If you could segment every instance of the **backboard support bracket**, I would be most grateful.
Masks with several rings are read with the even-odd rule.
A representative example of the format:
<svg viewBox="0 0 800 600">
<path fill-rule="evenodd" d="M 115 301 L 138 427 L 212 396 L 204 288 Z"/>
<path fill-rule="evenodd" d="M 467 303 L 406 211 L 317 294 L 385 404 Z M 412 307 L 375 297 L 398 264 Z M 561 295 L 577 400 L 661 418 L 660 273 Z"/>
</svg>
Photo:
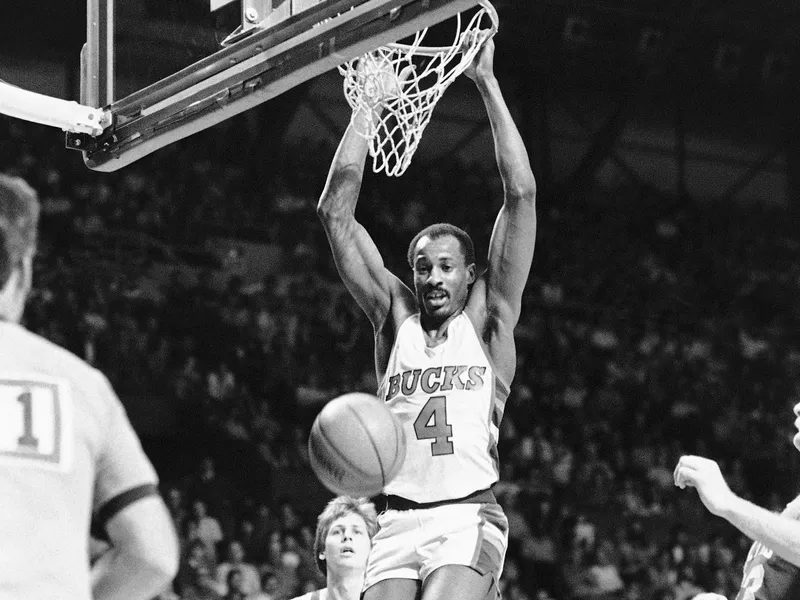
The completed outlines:
<svg viewBox="0 0 800 600">
<path fill-rule="evenodd" d="M 232 45 L 259 30 L 267 29 L 321 2 L 323 0 L 239 0 L 241 4 L 241 25 L 220 43 L 225 47 Z M 237 0 L 210 0 L 210 7 L 212 12 Z"/>
<path fill-rule="evenodd" d="M 115 78 L 114 65 L 115 61 L 114 46 L 114 14 L 115 6 L 113 0 L 87 0 L 87 40 L 80 53 L 81 77 L 80 103 L 84 105 L 99 108 L 110 105 L 114 100 L 114 84 Z"/>
<path fill-rule="evenodd" d="M 378 47 L 394 42 L 470 9 L 477 8 L 483 0 L 281 0 L 284 10 L 296 8 L 297 12 L 269 27 L 253 27 L 251 33 L 240 40 L 158 82 L 104 106 L 112 122 L 100 135 L 90 136 L 79 133 L 68 133 L 66 147 L 83 151 L 85 165 L 93 170 L 108 172 L 120 169 L 167 145 L 199 132 L 275 97 L 323 73 Z M 113 89 L 103 88 L 94 98 L 112 97 Z M 86 76 L 93 76 L 90 68 L 99 62 L 86 60 Z M 87 2 L 111 3 L 115 0 L 87 0 Z M 273 0 L 273 20 L 277 3 Z"/>
</svg>

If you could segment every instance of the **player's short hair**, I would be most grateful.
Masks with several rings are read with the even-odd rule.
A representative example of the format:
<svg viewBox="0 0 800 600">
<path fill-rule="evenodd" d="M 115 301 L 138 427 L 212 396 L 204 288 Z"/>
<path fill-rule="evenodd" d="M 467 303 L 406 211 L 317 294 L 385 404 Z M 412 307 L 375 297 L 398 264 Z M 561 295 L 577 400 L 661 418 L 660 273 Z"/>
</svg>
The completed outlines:
<svg viewBox="0 0 800 600">
<path fill-rule="evenodd" d="M 27 255 L 35 250 L 37 239 L 39 212 L 39 204 L 36 192 L 21 178 L 0 174 L 0 289 L 5 285 L 13 270 L 19 266 Z"/>
<path fill-rule="evenodd" d="M 420 239 L 426 236 L 435 239 L 450 235 L 454 237 L 458 240 L 467 265 L 475 263 L 475 253 L 473 241 L 467 232 L 456 226 L 448 223 L 438 223 L 429 226 L 420 231 L 412 240 L 408 248 L 407 255 L 407 260 L 410 267 L 414 269 L 414 256 L 417 245 Z"/>
<path fill-rule="evenodd" d="M 366 524 L 368 536 L 371 540 L 377 531 L 377 514 L 374 504 L 365 498 L 354 498 L 347 496 L 338 496 L 329 502 L 318 518 L 314 544 L 314 554 L 317 567 L 323 575 L 327 575 L 327 564 L 325 559 L 320 557 L 324 549 L 327 536 L 333 522 L 340 518 L 351 514 L 355 514 L 363 518 Z"/>
</svg>

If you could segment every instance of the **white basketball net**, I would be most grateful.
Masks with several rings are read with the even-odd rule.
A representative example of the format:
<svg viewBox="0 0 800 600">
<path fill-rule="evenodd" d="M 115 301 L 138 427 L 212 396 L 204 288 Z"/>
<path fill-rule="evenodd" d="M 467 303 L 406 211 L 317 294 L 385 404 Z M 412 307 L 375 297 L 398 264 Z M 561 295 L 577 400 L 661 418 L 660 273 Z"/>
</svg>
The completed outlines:
<svg viewBox="0 0 800 600">
<path fill-rule="evenodd" d="M 485 41 L 497 31 L 497 14 L 489 2 L 481 1 L 482 8 L 462 27 L 464 20 L 460 14 L 456 17 L 456 31 L 453 45 L 442 47 L 428 47 L 422 45 L 428 29 L 419 31 L 410 44 L 391 44 L 368 53 L 339 67 L 339 71 L 344 77 L 344 94 L 355 115 L 359 107 L 372 118 L 352 120 L 352 124 L 356 132 L 368 140 L 375 173 L 383 171 L 390 176 L 401 176 L 409 166 L 436 104 L 450 84 L 471 64 Z"/>
</svg>

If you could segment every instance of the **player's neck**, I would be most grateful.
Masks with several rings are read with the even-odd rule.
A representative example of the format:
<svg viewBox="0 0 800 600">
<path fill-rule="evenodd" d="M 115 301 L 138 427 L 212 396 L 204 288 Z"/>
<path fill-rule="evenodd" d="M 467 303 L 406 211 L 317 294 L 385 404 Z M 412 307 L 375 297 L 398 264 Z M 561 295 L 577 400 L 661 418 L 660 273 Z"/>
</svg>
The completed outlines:
<svg viewBox="0 0 800 600">
<path fill-rule="evenodd" d="M 0 323 L 6 322 L 11 323 L 19 323 L 20 317 L 20 312 L 18 303 L 8 301 L 4 295 L 0 294 Z"/>
<path fill-rule="evenodd" d="M 783 511 L 783 515 L 789 518 L 794 519 L 800 520 L 800 496 L 798 496 L 787 505 Z"/>
<path fill-rule="evenodd" d="M 356 571 L 338 576 L 335 576 L 329 573 L 327 579 L 327 600 L 359 600 L 363 588 L 364 578 L 363 572 Z"/>
<path fill-rule="evenodd" d="M 427 316 L 423 313 L 420 313 L 420 324 L 424 334 L 427 346 L 433 347 L 443 343 L 447 339 L 449 324 L 464 311 L 460 310 L 442 321 L 433 317 Z"/>
<path fill-rule="evenodd" d="M 21 275 L 19 270 L 15 269 L 11 273 L 4 286 L 0 290 L 0 321 L 6 322 L 19 323 L 24 307 L 26 295 L 20 284 L 20 279 Z"/>
</svg>

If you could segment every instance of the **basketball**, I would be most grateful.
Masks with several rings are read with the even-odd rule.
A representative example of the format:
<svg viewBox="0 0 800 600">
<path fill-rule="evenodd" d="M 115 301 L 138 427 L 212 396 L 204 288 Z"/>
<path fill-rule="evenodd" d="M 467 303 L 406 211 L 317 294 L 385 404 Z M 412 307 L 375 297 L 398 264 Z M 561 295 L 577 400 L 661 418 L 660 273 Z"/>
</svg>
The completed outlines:
<svg viewBox="0 0 800 600">
<path fill-rule="evenodd" d="M 363 393 L 348 393 L 332 400 L 325 406 L 314 421 L 309 438 L 309 453 L 311 466 L 322 484 L 333 493 L 359 497 L 376 495 L 393 479 L 400 469 L 405 458 L 406 442 L 400 422 L 377 397 Z"/>
</svg>

